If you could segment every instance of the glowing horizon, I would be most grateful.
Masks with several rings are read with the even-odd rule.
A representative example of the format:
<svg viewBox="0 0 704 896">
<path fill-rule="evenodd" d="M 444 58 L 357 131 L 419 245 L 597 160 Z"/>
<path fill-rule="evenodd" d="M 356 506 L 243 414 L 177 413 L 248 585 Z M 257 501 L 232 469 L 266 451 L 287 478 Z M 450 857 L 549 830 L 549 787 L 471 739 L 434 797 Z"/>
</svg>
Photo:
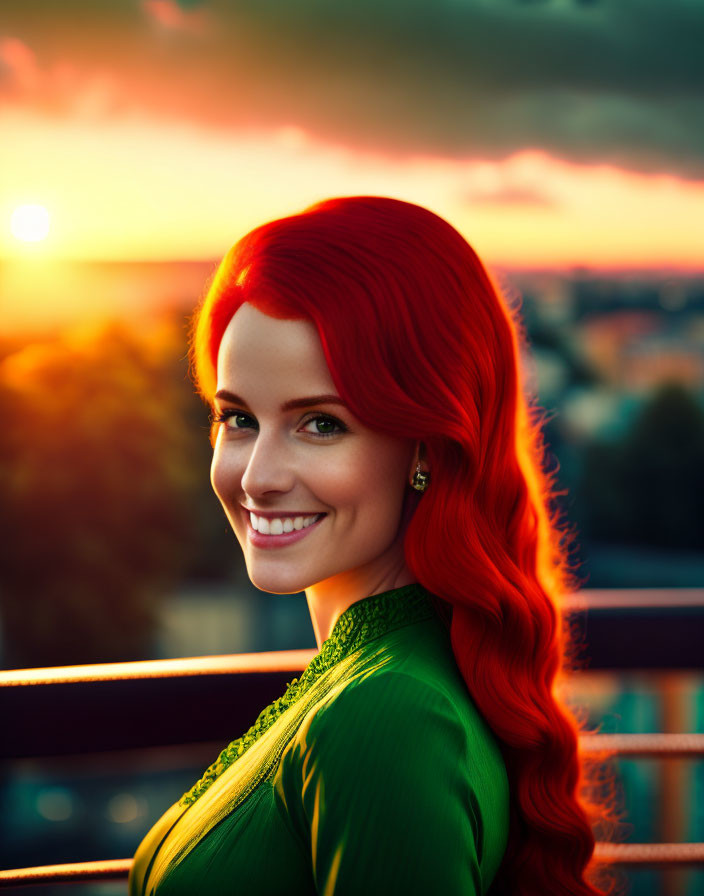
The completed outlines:
<svg viewBox="0 0 704 896">
<path fill-rule="evenodd" d="M 300 211 L 311 203 L 334 195 L 379 194 L 419 203 L 447 218 L 468 240 L 489 266 L 526 269 L 559 269 L 572 268 L 704 271 L 700 234 L 704 211 L 704 181 L 688 181 L 670 174 L 644 174 L 601 164 L 578 164 L 553 157 L 541 150 L 523 149 L 502 160 L 456 159 L 414 155 L 396 159 L 318 141 L 293 125 L 272 131 L 219 129 L 157 121 L 135 114 L 103 123 L 51 119 L 26 110 L 8 108 L 0 113 L 0 126 L 15 136 L 0 147 L 0 168 L 13 174 L 0 193 L 0 218 L 8 221 L 13 210 L 30 196 L 51 210 L 51 232 L 30 254 L 50 260 L 129 261 L 210 260 L 220 258 L 241 235 L 266 220 Z M 26 257 L 28 251 L 5 229 L 0 237 L 0 260 L 9 261 Z M 45 165 L 48 140 L 52 147 L 52 166 Z"/>
</svg>

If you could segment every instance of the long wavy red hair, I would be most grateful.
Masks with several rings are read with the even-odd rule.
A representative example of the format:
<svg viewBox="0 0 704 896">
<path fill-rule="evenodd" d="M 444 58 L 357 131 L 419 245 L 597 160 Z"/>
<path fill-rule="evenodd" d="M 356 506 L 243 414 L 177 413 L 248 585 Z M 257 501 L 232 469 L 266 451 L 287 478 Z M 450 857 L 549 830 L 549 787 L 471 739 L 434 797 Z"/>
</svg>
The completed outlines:
<svg viewBox="0 0 704 896">
<path fill-rule="evenodd" d="M 388 198 L 362 196 L 332 199 L 254 229 L 228 252 L 216 272 L 192 321 L 191 364 L 201 396 L 211 404 L 216 387 L 217 354 L 223 332 L 238 307 L 246 300 L 273 317 L 311 320 L 316 326 L 335 386 L 355 416 L 367 426 L 397 437 L 421 439 L 432 480 L 407 522 L 404 546 L 406 561 L 416 580 L 441 599 L 456 661 L 474 701 L 499 742 L 510 779 L 511 821 L 507 850 L 490 892 L 499 896 L 595 896 L 607 880 L 594 859 L 593 824 L 609 815 L 596 798 L 577 745 L 581 723 L 561 696 L 561 680 L 578 662 L 567 626 L 561 625 L 560 600 L 579 585 L 568 561 L 567 533 L 553 507 L 555 477 L 547 472 L 539 409 L 524 393 L 518 361 L 524 334 L 517 314 L 509 308 L 473 249 L 449 223 L 423 207 Z"/>
</svg>

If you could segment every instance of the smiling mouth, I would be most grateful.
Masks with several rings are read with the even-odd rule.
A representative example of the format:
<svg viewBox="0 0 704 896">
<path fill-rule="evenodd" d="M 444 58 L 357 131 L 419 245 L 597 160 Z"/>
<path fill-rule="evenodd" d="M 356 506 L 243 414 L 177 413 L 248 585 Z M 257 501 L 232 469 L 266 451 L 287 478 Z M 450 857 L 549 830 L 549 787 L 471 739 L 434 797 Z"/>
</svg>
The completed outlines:
<svg viewBox="0 0 704 896">
<path fill-rule="evenodd" d="M 259 516 L 254 512 L 243 508 L 248 528 L 254 533 L 261 536 L 278 537 L 285 535 L 291 535 L 304 531 L 313 526 L 326 516 L 325 512 L 306 514 L 300 513 L 283 515 L 272 518 Z M 251 515 L 257 517 L 257 529 L 252 523 Z M 269 531 L 263 531 L 259 528 L 262 524 Z"/>
</svg>

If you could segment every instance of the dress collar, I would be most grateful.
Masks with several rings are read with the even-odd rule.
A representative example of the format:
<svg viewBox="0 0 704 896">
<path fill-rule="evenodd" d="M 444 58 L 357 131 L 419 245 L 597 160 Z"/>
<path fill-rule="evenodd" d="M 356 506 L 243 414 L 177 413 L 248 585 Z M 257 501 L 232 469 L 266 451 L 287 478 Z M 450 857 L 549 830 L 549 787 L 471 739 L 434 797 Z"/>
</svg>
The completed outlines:
<svg viewBox="0 0 704 896">
<path fill-rule="evenodd" d="M 433 615 L 429 592 L 417 582 L 366 597 L 350 605 L 338 618 L 329 636 L 322 644 L 319 652 L 307 667 L 315 666 L 316 673 L 327 670 L 364 644 L 389 632 Z"/>
<path fill-rule="evenodd" d="M 196 801 L 211 785 L 216 778 L 258 740 L 285 711 L 303 697 L 323 674 L 367 643 L 389 632 L 435 615 L 431 593 L 418 583 L 414 583 L 364 598 L 350 605 L 338 618 L 329 636 L 323 643 L 320 650 L 306 666 L 300 677 L 295 678 L 288 684 L 284 693 L 262 711 L 248 731 L 225 748 L 196 784 L 180 799 L 180 806 L 186 806 Z"/>
</svg>

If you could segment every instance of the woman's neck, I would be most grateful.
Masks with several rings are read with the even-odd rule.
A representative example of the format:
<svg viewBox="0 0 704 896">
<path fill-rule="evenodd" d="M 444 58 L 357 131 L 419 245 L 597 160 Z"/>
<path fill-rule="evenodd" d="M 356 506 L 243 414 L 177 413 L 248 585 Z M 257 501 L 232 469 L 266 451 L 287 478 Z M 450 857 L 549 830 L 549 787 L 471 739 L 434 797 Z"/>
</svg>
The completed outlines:
<svg viewBox="0 0 704 896">
<path fill-rule="evenodd" d="M 338 574 L 305 589 L 307 601 L 318 649 L 330 635 L 338 618 L 351 604 L 370 596 L 398 588 L 417 581 L 408 568 L 402 553 L 394 558 L 394 562 L 379 563 Z"/>
</svg>

